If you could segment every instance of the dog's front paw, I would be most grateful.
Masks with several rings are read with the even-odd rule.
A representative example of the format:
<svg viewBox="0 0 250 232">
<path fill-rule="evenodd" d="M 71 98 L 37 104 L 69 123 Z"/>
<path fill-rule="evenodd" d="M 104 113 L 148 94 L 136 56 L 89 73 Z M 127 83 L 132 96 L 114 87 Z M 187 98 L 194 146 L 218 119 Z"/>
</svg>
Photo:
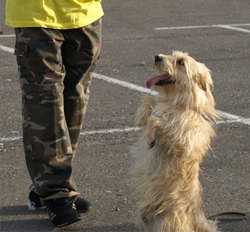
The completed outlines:
<svg viewBox="0 0 250 232">
<path fill-rule="evenodd" d="M 160 118 L 154 117 L 152 117 L 148 120 L 146 129 L 144 134 L 143 137 L 147 144 L 147 148 L 150 149 L 155 146 L 155 140 L 157 135 L 161 137 L 162 137 L 163 132 L 165 124 Z"/>
<path fill-rule="evenodd" d="M 149 150 L 155 146 L 155 140 L 153 141 L 150 142 L 150 141 L 147 142 L 147 146 L 148 150 Z"/>
<path fill-rule="evenodd" d="M 141 218 L 144 223 L 148 224 L 152 224 L 152 223 L 154 220 L 155 216 L 153 214 L 154 211 L 149 207 L 146 207 L 142 209 L 141 212 Z"/>
<path fill-rule="evenodd" d="M 155 135 L 154 131 L 155 130 L 151 131 L 150 132 L 145 134 L 146 136 L 144 137 L 147 145 L 147 149 L 149 150 L 155 146 Z"/>
<path fill-rule="evenodd" d="M 153 107 L 155 103 L 154 97 L 146 95 L 143 100 L 143 102 L 139 109 L 138 110 L 136 114 L 136 118 L 135 122 L 138 127 L 141 127 L 146 125 L 149 117 L 151 114 Z"/>
<path fill-rule="evenodd" d="M 135 122 L 136 126 L 141 127 L 146 125 L 147 121 L 147 118 L 149 117 L 138 117 L 137 115 Z"/>
<path fill-rule="evenodd" d="M 141 127 L 146 125 L 149 117 L 151 113 L 151 109 L 145 107 L 147 106 L 143 105 L 142 105 L 137 112 L 136 116 L 135 123 L 138 127 Z"/>
</svg>

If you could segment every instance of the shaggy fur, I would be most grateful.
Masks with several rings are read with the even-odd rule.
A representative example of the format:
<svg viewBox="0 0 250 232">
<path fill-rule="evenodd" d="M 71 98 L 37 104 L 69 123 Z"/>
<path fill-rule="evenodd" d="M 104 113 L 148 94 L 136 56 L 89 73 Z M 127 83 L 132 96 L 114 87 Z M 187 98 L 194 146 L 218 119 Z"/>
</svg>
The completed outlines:
<svg viewBox="0 0 250 232">
<path fill-rule="evenodd" d="M 202 189 L 199 179 L 199 170 L 203 157 L 210 147 L 211 138 L 216 136 L 211 122 L 217 118 L 214 100 L 210 90 L 213 84 L 210 72 L 204 64 L 197 62 L 187 54 L 177 51 L 168 56 L 161 54 L 155 57 L 154 66 L 159 72 L 160 76 L 152 78 L 146 83 L 149 88 L 152 86 L 158 93 L 155 97 L 151 96 L 145 96 L 136 116 L 136 125 L 142 128 L 142 133 L 138 142 L 132 147 L 132 151 L 135 161 L 132 172 L 140 201 L 138 204 L 138 214 L 137 225 L 146 232 L 213 232 L 217 231 L 216 222 L 206 220 L 203 210 L 201 195 Z"/>
</svg>

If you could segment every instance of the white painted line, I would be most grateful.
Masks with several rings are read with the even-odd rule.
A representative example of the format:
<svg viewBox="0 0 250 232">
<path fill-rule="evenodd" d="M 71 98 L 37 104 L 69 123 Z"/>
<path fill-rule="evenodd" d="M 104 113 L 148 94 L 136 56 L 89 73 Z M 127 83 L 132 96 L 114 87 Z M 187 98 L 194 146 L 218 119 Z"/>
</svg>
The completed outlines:
<svg viewBox="0 0 250 232">
<path fill-rule="evenodd" d="M 244 118 L 239 118 L 241 119 L 231 120 L 227 120 L 227 123 L 240 123 L 248 125 L 250 125 L 250 119 Z"/>
<path fill-rule="evenodd" d="M 0 138 L 0 141 L 12 141 L 22 139 L 22 136 L 17 136 L 15 137 L 6 137 Z"/>
<path fill-rule="evenodd" d="M 246 118 L 231 114 L 218 110 L 215 111 L 217 112 L 220 117 L 221 115 L 221 117 L 226 119 L 226 123 L 234 123 L 232 122 L 236 123 L 237 122 L 242 123 L 248 125 L 250 125 L 250 118 Z"/>
<path fill-rule="evenodd" d="M 136 85 L 132 84 L 128 82 L 122 81 L 106 76 L 100 74 L 94 73 L 93 76 L 95 78 L 106 81 L 113 84 L 117 84 L 127 88 L 141 92 L 146 93 L 153 95 L 156 95 L 157 93 L 158 92 Z M 217 111 L 217 112 L 221 117 L 226 119 L 227 120 L 232 120 L 232 122 L 240 122 L 244 124 L 249 124 L 249 121 L 250 119 L 245 118 L 235 115 L 231 114 L 218 110 Z M 228 122 L 230 121 L 225 121 Z"/>
<path fill-rule="evenodd" d="M 235 27 L 238 26 L 250 26 L 250 24 L 232 24 L 230 25 L 206 25 L 190 26 L 173 27 L 168 27 L 156 28 L 153 29 L 157 30 L 173 30 L 186 29 L 190 29 L 207 28 L 223 28 L 233 30 L 240 31 L 246 33 L 250 33 L 250 30 L 239 28 Z"/>
<path fill-rule="evenodd" d="M 15 34 L 12 34 L 8 35 L 0 35 L 0 38 L 4 38 L 15 37 Z"/>
<path fill-rule="evenodd" d="M 107 134 L 118 133 L 129 132 L 138 131 L 142 130 L 138 127 L 126 127 L 124 128 L 118 128 L 110 129 L 96 130 L 81 132 L 80 135 L 86 136 L 90 135 L 99 134 Z M 241 123 L 245 124 L 250 125 L 250 119 L 244 119 L 234 115 L 229 115 L 236 119 L 222 120 L 214 122 L 217 124 L 236 123 Z M 18 140 L 22 139 L 22 136 L 18 136 L 14 137 L 6 137 L 0 138 L 0 141 L 5 142 Z M 222 115 L 225 115 L 225 113 L 220 111 L 218 111 L 222 113 Z M 235 118 L 236 116 L 237 118 L 237 119 Z"/>
<path fill-rule="evenodd" d="M 220 25 L 231 26 L 250 26 L 250 23 L 247 23 L 243 24 L 222 24 Z"/>
<path fill-rule="evenodd" d="M 86 135 L 101 134 L 105 134 L 109 133 L 108 134 L 116 133 L 129 132 L 138 131 L 141 129 L 138 127 L 127 127 L 123 128 L 119 128 L 109 129 L 97 130 L 81 132 L 80 135 Z M 22 139 L 22 136 L 17 136 L 15 137 L 6 137 L 0 138 L 0 141 L 12 141 Z"/>
<path fill-rule="evenodd" d="M 228 113 L 218 110 L 217 109 L 217 113 L 222 117 L 230 120 L 237 120 L 242 118 L 239 116 Z"/>
<path fill-rule="evenodd" d="M 14 55 L 14 49 L 9 47 L 4 46 L 0 44 L 0 49 L 4 51 L 6 51 L 10 53 L 13 53 Z"/>
<path fill-rule="evenodd" d="M 134 90 L 145 93 L 152 94 L 156 94 L 156 92 L 151 90 L 138 85 L 133 84 L 128 82 L 123 81 L 113 78 L 99 74 L 95 73 L 93 75 L 94 78 L 106 81 L 106 82 L 119 85 L 130 89 L 133 90 Z"/>
<path fill-rule="evenodd" d="M 228 29 L 232 30 L 239 31 L 247 33 L 250 33 L 250 30 L 239 28 L 231 26 L 221 25 L 217 25 L 217 27 Z"/>
<path fill-rule="evenodd" d="M 141 129 L 138 127 L 126 127 L 124 128 L 120 128 L 110 129 L 106 129 L 94 131 L 87 131 L 79 133 L 82 135 L 86 135 L 101 134 L 113 133 L 118 132 L 118 133 L 121 132 L 125 132 L 138 131 Z"/>
<path fill-rule="evenodd" d="M 224 120 L 216 121 L 215 124 L 220 124 L 235 123 L 239 123 L 247 125 L 250 125 L 250 119 L 237 119 L 233 120 Z"/>
<path fill-rule="evenodd" d="M 212 25 L 200 25 L 198 26 L 189 26 L 173 27 L 168 27 L 154 28 L 156 30 L 172 30 L 187 29 L 191 29 L 202 28 L 206 28 L 215 27 Z"/>
<path fill-rule="evenodd" d="M 94 72 L 93 77 L 100 80 L 103 80 L 109 83 L 116 84 L 129 89 L 138 91 L 143 93 L 152 94 L 150 95 L 155 95 L 158 93 L 155 91 L 151 90 L 144 87 L 127 82 L 123 81 L 100 74 L 95 73 Z M 241 122 L 241 123 L 249 125 L 249 123 L 250 119 L 245 118 L 235 115 L 224 112 L 217 110 L 217 112 L 219 115 L 227 120 L 231 120 L 231 119 L 235 122 Z M 7 47 L 0 44 L 0 49 L 12 53 L 14 53 L 14 49 L 12 48 Z"/>
</svg>

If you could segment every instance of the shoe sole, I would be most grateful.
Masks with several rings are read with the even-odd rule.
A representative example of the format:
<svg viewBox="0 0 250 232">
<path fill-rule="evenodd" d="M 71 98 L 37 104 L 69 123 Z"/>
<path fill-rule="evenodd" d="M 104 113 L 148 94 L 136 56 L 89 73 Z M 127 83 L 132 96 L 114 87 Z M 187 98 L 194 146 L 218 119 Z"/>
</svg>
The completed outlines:
<svg viewBox="0 0 250 232">
<path fill-rule="evenodd" d="M 71 220 L 59 225 L 54 224 L 55 226 L 59 228 L 72 224 L 77 222 L 81 220 L 80 216 L 79 218 L 76 218 Z"/>
<path fill-rule="evenodd" d="M 32 202 L 28 202 L 28 207 L 30 211 L 39 210 L 45 210 L 46 208 L 46 206 L 37 207 L 36 208 Z"/>
<path fill-rule="evenodd" d="M 39 210 L 45 210 L 46 208 L 46 206 L 36 207 L 31 203 L 33 202 L 28 201 L 28 207 L 30 211 Z M 78 213 L 86 213 L 90 212 L 92 207 L 88 208 L 90 209 L 84 210 L 77 210 Z"/>
<path fill-rule="evenodd" d="M 91 211 L 92 207 L 91 205 L 88 209 L 82 210 L 77 210 L 78 213 L 87 213 Z"/>
</svg>

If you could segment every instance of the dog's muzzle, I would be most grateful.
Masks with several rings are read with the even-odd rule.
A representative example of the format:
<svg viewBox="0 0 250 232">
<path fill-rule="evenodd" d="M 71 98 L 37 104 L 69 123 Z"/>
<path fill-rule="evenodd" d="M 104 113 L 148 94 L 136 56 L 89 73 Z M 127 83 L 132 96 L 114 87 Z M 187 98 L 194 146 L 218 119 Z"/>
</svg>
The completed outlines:
<svg viewBox="0 0 250 232">
<path fill-rule="evenodd" d="M 156 64 L 162 61 L 163 60 L 161 56 L 157 55 L 156 54 L 154 61 L 155 61 L 155 65 Z"/>
</svg>

